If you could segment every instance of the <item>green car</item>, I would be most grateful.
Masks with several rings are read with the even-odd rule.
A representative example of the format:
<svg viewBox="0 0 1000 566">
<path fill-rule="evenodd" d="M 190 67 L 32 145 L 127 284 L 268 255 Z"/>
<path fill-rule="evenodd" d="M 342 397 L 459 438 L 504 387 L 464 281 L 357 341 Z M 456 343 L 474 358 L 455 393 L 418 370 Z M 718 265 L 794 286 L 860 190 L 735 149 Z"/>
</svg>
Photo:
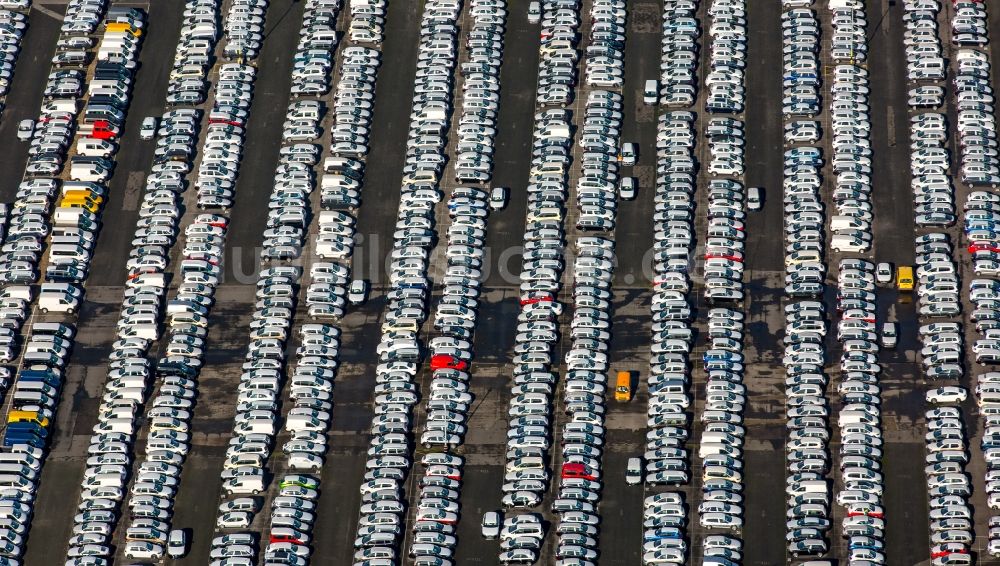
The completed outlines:
<svg viewBox="0 0 1000 566">
<path fill-rule="evenodd" d="M 297 486 L 314 490 L 318 489 L 319 484 L 318 480 L 309 476 L 299 475 L 289 475 L 284 478 L 279 485 L 283 488 L 291 486 Z"/>
</svg>

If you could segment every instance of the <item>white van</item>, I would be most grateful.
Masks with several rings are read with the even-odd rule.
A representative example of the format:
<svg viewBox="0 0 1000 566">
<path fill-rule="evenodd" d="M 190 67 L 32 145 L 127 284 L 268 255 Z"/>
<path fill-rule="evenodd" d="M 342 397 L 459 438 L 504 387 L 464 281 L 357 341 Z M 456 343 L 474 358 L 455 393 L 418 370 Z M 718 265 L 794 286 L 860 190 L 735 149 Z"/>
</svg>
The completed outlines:
<svg viewBox="0 0 1000 566">
<path fill-rule="evenodd" d="M 707 442 L 702 441 L 699 445 L 699 457 L 704 459 L 709 456 L 718 455 L 732 455 L 735 449 L 735 448 L 730 445 L 717 442 Z"/>
<path fill-rule="evenodd" d="M 239 476 L 226 480 L 223 485 L 223 490 L 230 496 L 237 494 L 248 494 L 255 495 L 264 491 L 264 480 L 262 475 L 254 475 L 252 476 Z"/>
<path fill-rule="evenodd" d="M 131 387 L 129 388 L 120 388 L 106 393 L 103 398 L 106 401 L 123 400 L 132 401 L 138 403 L 142 403 L 145 396 L 145 388 Z"/>
<path fill-rule="evenodd" d="M 123 418 L 103 419 L 93 427 L 94 434 L 119 433 L 126 434 L 130 436 L 134 433 L 135 425 L 134 419 Z"/>
<path fill-rule="evenodd" d="M 30 480 L 35 480 L 38 475 L 38 471 L 26 465 L 17 463 L 0 463 L 0 474 L 16 474 L 27 478 Z"/>
<path fill-rule="evenodd" d="M 14 474 L 6 474 L 4 475 L 0 475 L 0 490 L 14 489 L 31 493 L 34 493 L 35 489 L 35 483 L 22 476 Z"/>
<path fill-rule="evenodd" d="M 103 182 L 110 176 L 110 171 L 102 167 L 87 163 L 72 163 L 70 170 L 70 177 L 74 180 L 80 181 Z"/>
<path fill-rule="evenodd" d="M 54 262 L 63 259 L 78 261 L 88 261 L 90 258 L 90 254 L 86 249 L 79 245 L 63 244 L 55 244 L 50 247 L 50 255 Z"/>
<path fill-rule="evenodd" d="M 858 253 L 866 250 L 868 246 L 852 237 L 838 234 L 836 234 L 831 239 L 830 245 L 831 249 L 840 252 Z"/>
<path fill-rule="evenodd" d="M 659 82 L 655 79 L 649 79 L 645 81 L 643 91 L 643 102 L 648 105 L 656 105 L 659 101 Z"/>
<path fill-rule="evenodd" d="M 132 287 L 153 286 L 161 289 L 166 287 L 166 276 L 162 273 L 143 273 L 133 278 L 127 280 L 127 286 Z"/>
<path fill-rule="evenodd" d="M 527 19 L 530 24 L 537 24 L 540 22 L 542 15 L 541 5 L 539 1 L 531 1 L 528 5 Z"/>
<path fill-rule="evenodd" d="M 143 338 L 149 340 L 157 340 L 159 335 L 158 324 L 132 324 L 125 328 L 120 332 L 123 337 L 134 337 Z"/>
<path fill-rule="evenodd" d="M 809 493 L 827 493 L 828 487 L 826 481 L 822 480 L 807 480 L 805 481 L 801 481 L 788 486 L 786 489 L 786 494 L 793 497 Z"/>
<path fill-rule="evenodd" d="M 106 487 L 124 487 L 125 482 L 123 477 L 117 474 L 108 473 L 106 474 L 99 474 L 91 476 L 84 480 L 83 486 L 87 489 Z"/>
<path fill-rule="evenodd" d="M 76 147 L 77 153 L 79 155 L 94 157 L 107 157 L 111 156 L 115 149 L 115 145 L 107 140 L 95 139 L 87 137 L 80 137 Z"/>
</svg>

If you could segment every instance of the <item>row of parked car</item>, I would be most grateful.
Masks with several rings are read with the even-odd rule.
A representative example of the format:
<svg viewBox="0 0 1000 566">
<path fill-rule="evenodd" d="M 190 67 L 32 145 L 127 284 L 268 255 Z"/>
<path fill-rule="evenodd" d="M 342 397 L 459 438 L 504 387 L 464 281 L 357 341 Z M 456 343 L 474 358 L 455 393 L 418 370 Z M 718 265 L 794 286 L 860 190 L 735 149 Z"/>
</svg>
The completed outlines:
<svg viewBox="0 0 1000 566">
<path fill-rule="evenodd" d="M 315 143 L 320 134 L 320 122 L 326 110 L 318 100 L 302 100 L 289 103 L 283 128 L 283 146 L 279 153 L 279 162 L 274 175 L 261 256 L 262 260 L 278 260 L 299 258 L 301 254 L 308 224 L 311 218 L 309 199 L 316 185 L 314 168 L 320 159 L 321 147 Z"/>
<path fill-rule="evenodd" d="M 240 63 L 225 63 L 218 68 L 219 78 L 213 93 L 213 107 L 209 114 L 209 127 L 202 150 L 195 187 L 197 191 L 197 206 L 202 209 L 219 209 L 225 212 L 232 206 L 239 163 L 242 156 L 246 127 L 257 69 L 251 65 Z"/>
<path fill-rule="evenodd" d="M 659 116 L 657 136 L 657 181 L 654 198 L 654 281 L 651 308 L 653 322 L 648 379 L 647 431 L 643 461 L 648 472 L 643 479 L 640 462 L 636 473 L 649 487 L 668 486 L 672 489 L 688 484 L 691 475 L 685 470 L 687 452 L 683 447 L 690 436 L 689 417 L 683 402 L 690 399 L 691 370 L 683 350 L 690 351 L 693 345 L 692 312 L 688 302 L 691 284 L 687 261 L 694 248 L 695 141 L 694 114 L 686 111 L 673 111 Z M 687 524 L 687 513 L 671 515 L 646 511 L 656 502 L 684 504 L 684 493 L 679 491 L 662 491 L 651 496 L 650 505 L 643 505 L 643 541 L 659 551 L 643 557 L 644 563 L 653 563 L 674 553 L 661 547 L 681 548 L 686 546 L 685 531 Z M 683 352 L 668 352 L 679 349 Z"/>
<path fill-rule="evenodd" d="M 269 4 L 269 0 L 233 0 L 225 17 L 223 28 L 227 41 L 224 47 L 224 54 L 228 59 L 241 61 L 257 59 L 264 37 L 265 15 Z"/>
<path fill-rule="evenodd" d="M 569 111 L 561 108 L 538 111 L 534 117 L 531 172 L 528 179 L 526 223 L 523 237 L 524 256 L 520 278 L 521 301 L 513 360 L 511 399 L 508 412 L 507 445 L 502 504 L 507 509 L 527 509 L 539 504 L 547 491 L 550 473 L 546 465 L 551 444 L 552 400 L 556 379 L 552 369 L 554 345 L 558 339 L 558 319 L 563 307 L 556 299 L 563 270 L 562 251 L 565 247 L 564 208 L 568 195 L 568 172 L 572 142 Z M 573 99 L 576 66 L 550 54 L 549 46 L 575 53 L 579 15 L 579 2 L 554 0 L 542 2 L 541 41 L 538 69 L 540 80 L 536 95 L 536 106 L 564 104 Z M 500 562 L 505 563 L 534 563 L 538 558 L 544 536 L 542 531 L 538 536 L 501 537 Z M 566 84 L 542 85 L 541 78 L 555 75 L 567 76 Z M 504 523 L 517 525 L 532 515 L 508 514 Z"/>
<path fill-rule="evenodd" d="M 786 346 L 783 360 L 786 370 L 786 395 L 787 427 L 789 431 L 786 459 L 788 470 L 786 490 L 786 540 L 791 554 L 813 554 L 824 553 L 828 550 L 827 533 L 832 526 L 830 511 L 831 491 L 824 477 L 829 468 L 828 436 L 821 433 L 827 431 L 829 411 L 825 392 L 828 380 L 823 371 L 825 360 L 824 344 L 826 311 L 822 303 L 817 301 L 801 301 L 788 304 L 784 309 L 786 320 L 784 342 Z"/>
<path fill-rule="evenodd" d="M 319 96 L 329 92 L 331 84 L 330 74 L 334 66 L 334 52 L 337 46 L 339 37 L 336 27 L 341 7 L 341 0 L 320 0 L 308 2 L 304 7 L 302 24 L 295 56 L 293 60 L 291 94 L 295 96 Z"/>
<path fill-rule="evenodd" d="M 845 53 L 851 53 L 853 58 L 846 64 L 837 65 L 834 69 L 829 108 L 833 150 L 832 167 L 835 179 L 834 198 L 836 213 L 830 220 L 832 236 L 830 242 L 831 249 L 840 252 L 862 253 L 872 249 L 872 210 L 870 201 L 872 164 L 870 138 L 871 122 L 868 103 L 869 81 L 867 69 L 855 63 L 857 56 L 866 40 L 864 6 L 856 8 L 846 8 L 834 11 L 834 19 L 841 18 L 851 23 L 845 23 Z"/>
<path fill-rule="evenodd" d="M 970 546 L 974 537 L 971 523 L 972 517 L 968 499 L 971 494 L 971 486 L 964 468 L 969 459 L 961 410 L 957 407 L 936 407 L 927 409 L 927 450 L 925 470 L 930 510 L 931 564 L 971 564 Z M 921 304 L 920 314 L 923 319 L 957 316 L 960 312 L 958 275 L 951 241 L 945 233 L 929 233 L 916 237 L 916 274 Z M 959 403 L 967 398 L 965 388 L 947 384 L 957 382 L 963 375 L 963 324 L 945 321 L 921 325 L 917 332 L 921 345 L 921 361 L 924 375 L 930 379 L 943 381 L 944 385 L 926 391 L 928 406 Z M 926 297 L 942 296 L 950 304 L 954 300 L 954 310 L 931 309 L 936 304 Z M 948 287 L 949 280 L 955 288 L 934 288 L 939 284 Z"/>
<path fill-rule="evenodd" d="M 954 54 L 955 74 L 955 99 L 963 183 L 970 186 L 997 186 L 997 148 L 995 112 L 993 98 L 995 91 L 990 80 L 991 64 L 986 23 L 986 6 L 976 2 L 960 1 L 955 3 L 951 21 L 953 44 L 965 47 Z M 995 298 L 1000 287 L 1000 263 L 996 262 L 995 233 L 1000 197 L 988 189 L 970 192 L 964 205 L 964 232 L 968 238 L 973 270 L 977 278 L 969 281 L 969 297 L 973 309 L 968 315 L 978 334 L 972 348 L 977 363 L 984 366 L 1000 363 L 1000 343 L 996 339 L 1000 324 Z M 933 437 L 928 433 L 928 448 L 937 440 L 959 439 L 961 446 L 945 446 L 945 454 L 955 452 L 955 457 L 939 464 L 940 470 L 928 468 L 928 487 L 937 484 L 931 495 L 958 496 L 937 505 L 938 514 L 949 518 L 931 523 L 932 560 L 949 552 L 959 553 L 958 559 L 968 558 L 975 536 L 967 500 L 972 489 L 964 468 L 968 458 L 960 411 L 949 407 L 941 407 L 956 414 L 939 415 L 940 420 L 948 422 L 946 431 Z M 1000 519 L 995 513 L 1000 509 L 1000 414 L 1000 374 L 990 371 L 977 374 L 975 385 L 976 400 L 983 420 L 983 434 L 980 445 L 986 465 L 985 486 L 988 507 L 994 514 L 989 520 L 988 541 L 985 551 L 994 558 L 1000 556 Z M 947 400 L 964 400 L 968 394 L 962 387 L 946 387 L 937 390 Z M 953 509 L 944 505 L 957 504 Z M 932 417 L 928 414 L 928 429 Z"/>
<path fill-rule="evenodd" d="M 908 91 L 908 105 L 912 108 L 938 108 L 944 103 L 944 87 L 937 84 L 944 80 L 946 69 L 937 20 L 941 7 L 940 0 L 905 0 L 904 4 L 905 16 L 904 23 L 907 33 L 904 43 L 908 77 L 912 80 L 922 81 L 927 80 L 932 84 L 917 84 Z"/>
<path fill-rule="evenodd" d="M 781 21 L 783 44 L 783 97 L 782 102 L 783 114 L 786 118 L 795 117 L 815 117 L 821 110 L 819 49 L 820 25 L 814 9 L 808 7 L 797 7 L 782 11 Z M 818 138 L 818 122 L 807 120 L 790 122 L 793 135 L 789 136 L 789 126 L 786 124 L 786 143 L 792 143 L 796 141 L 815 142 Z"/>
<path fill-rule="evenodd" d="M 378 347 L 379 363 L 375 369 L 377 382 L 366 481 L 380 481 L 384 479 L 401 484 L 410 469 L 411 439 L 408 432 L 412 422 L 412 408 L 418 401 L 416 382 L 421 352 L 416 333 L 427 316 L 430 283 L 428 274 L 430 250 L 433 244 L 434 206 L 440 199 L 437 182 L 443 172 L 454 74 L 458 52 L 458 21 L 462 5 L 454 0 L 429 0 L 423 7 L 417 55 L 418 68 L 425 70 L 415 78 L 403 180 L 389 271 L 388 302 Z M 391 495 L 381 501 L 365 502 L 360 506 L 357 536 L 361 544 L 353 555 L 356 564 L 371 560 L 396 561 L 401 559 L 400 544 L 405 522 L 405 495 L 401 490 L 391 491 Z M 458 388 L 462 382 L 442 381 L 444 388 L 431 391 L 427 404 L 428 413 L 440 410 L 464 414 L 469 410 L 470 395 Z M 417 524 L 429 521 L 454 524 L 457 520 L 457 505 L 445 504 L 446 509 L 424 508 L 416 516 Z M 450 265 L 443 284 L 471 286 L 479 270 L 466 265 Z M 432 356 L 432 370 L 464 370 L 467 364 L 453 347 L 455 355 Z M 474 306 L 453 305 L 456 315 L 449 320 L 474 311 Z M 368 541 L 363 535 L 376 532 L 391 534 Z M 423 562 L 432 556 L 422 554 L 418 558 Z M 433 546 L 443 552 L 446 546 Z"/>
<path fill-rule="evenodd" d="M 9 92 L 13 76 L 15 64 L 20 51 L 21 40 L 27 28 L 28 18 L 26 14 L 0 7 L 0 97 L 4 97 Z M 4 103 L 0 101 L 0 112 L 4 108 Z"/>
<path fill-rule="evenodd" d="M 9 398 L 10 402 L 0 455 L 0 487 L 3 491 L 0 500 L 0 561 L 11 564 L 20 564 L 33 515 L 34 504 L 47 444 L 58 404 L 66 367 L 74 342 L 75 329 L 72 325 L 37 323 L 31 329 L 25 341 L 24 353 L 14 388 Z M 81 513 L 101 513 L 103 506 L 97 501 L 79 507 Z"/>
<path fill-rule="evenodd" d="M 660 73 L 658 103 L 670 107 L 689 107 L 694 104 L 697 96 L 698 80 L 696 73 L 698 58 L 698 47 L 697 40 L 700 34 L 698 22 L 695 17 L 697 5 L 687 0 L 665 0 L 662 11 Z"/>
<path fill-rule="evenodd" d="M 318 499 L 319 479 L 313 476 L 293 474 L 284 476 L 278 484 L 279 490 L 277 495 L 272 499 L 267 544 L 265 548 L 265 563 L 307 565 L 311 554 L 310 544 L 314 537 L 313 528 L 316 517 L 316 500 Z M 253 542 L 242 544 L 245 539 L 256 540 L 255 534 L 247 533 L 239 533 L 235 535 L 222 535 L 241 537 L 239 544 L 220 544 L 215 547 L 218 556 L 227 555 L 233 558 L 244 559 L 253 560 L 256 556 Z M 231 560 L 223 564 L 238 563 Z M 326 437 L 319 433 L 320 438 Z"/>
<path fill-rule="evenodd" d="M 951 183 L 950 166 L 950 152 L 946 146 L 948 126 L 947 119 L 943 113 L 926 112 L 912 115 L 910 121 L 911 149 L 911 184 L 915 197 L 914 211 L 916 225 L 926 227 L 940 227 L 953 225 L 956 219 L 954 190 Z"/>
<path fill-rule="evenodd" d="M 961 178 L 964 184 L 975 187 L 986 186 L 993 188 L 1000 186 L 1000 157 L 998 157 L 996 127 L 992 107 L 994 90 L 991 84 L 991 66 L 988 52 L 969 48 L 958 50 L 953 57 L 957 66 L 954 79 L 956 106 L 958 110 L 956 126 L 959 134 Z M 952 33 L 956 35 L 961 21 L 972 22 L 976 31 L 968 31 L 986 38 L 986 11 L 981 3 L 965 1 L 956 4 L 952 20 Z"/>
<path fill-rule="evenodd" d="M 332 157 L 323 163 L 324 175 L 320 184 L 321 192 L 321 205 L 324 210 L 352 211 L 360 205 L 364 165 L 363 160 L 369 149 L 376 78 L 381 58 L 380 52 L 374 49 L 353 45 L 343 50 L 343 72 L 336 88 L 331 147 Z M 352 240 L 345 241 L 332 233 L 322 238 L 323 247 L 316 250 L 320 257 L 341 257 L 351 249 Z"/>
<path fill-rule="evenodd" d="M 466 39 L 467 60 L 459 66 L 463 77 L 462 90 L 461 115 L 458 126 L 458 143 L 456 150 L 454 170 L 456 182 L 487 183 L 492 177 L 500 86 L 500 70 L 504 48 L 503 33 L 506 24 L 507 0 L 475 0 L 469 6 L 474 21 Z"/>
<path fill-rule="evenodd" d="M 76 128 L 76 115 L 79 110 L 79 97 L 83 94 L 82 68 L 87 62 L 89 54 L 86 50 L 93 47 L 94 40 L 86 36 L 94 32 L 106 9 L 106 1 L 73 0 L 67 6 L 67 12 L 60 29 L 62 41 L 80 39 L 83 43 L 72 51 L 78 55 L 72 61 L 59 59 L 65 54 L 63 50 L 58 50 L 52 61 L 53 68 L 48 77 L 45 92 L 46 98 L 37 121 L 23 120 L 18 126 L 18 139 L 30 142 L 24 177 L 37 178 L 22 182 L 17 192 L 0 262 L 3 283 L 34 283 L 38 277 L 38 266 L 44 246 L 44 241 L 50 230 L 49 216 L 58 188 L 55 178 L 63 168 Z M 80 68 L 61 70 L 54 68 L 70 65 Z"/>
<path fill-rule="evenodd" d="M 591 18 L 590 41 L 586 51 L 585 81 L 588 86 L 609 89 L 622 89 L 624 82 L 624 48 L 626 32 L 626 3 L 622 0 L 594 0 L 589 14 Z"/>
<path fill-rule="evenodd" d="M 878 360 L 880 350 L 876 328 L 876 265 L 866 260 L 842 258 L 838 267 L 837 309 L 840 314 L 837 336 L 842 348 L 840 364 L 841 379 L 837 386 L 842 405 L 837 418 L 840 432 L 840 488 L 836 494 L 837 503 L 844 508 L 841 535 L 848 542 L 849 561 L 866 561 L 873 564 L 886 564 L 887 556 L 884 546 L 885 521 L 882 503 L 884 480 L 881 470 L 882 454 L 880 366 Z M 809 450 L 811 442 L 828 442 L 825 429 L 802 427 L 800 449 Z"/>
<path fill-rule="evenodd" d="M 783 155 L 784 174 L 783 181 L 785 264 L 785 294 L 791 297 L 817 297 L 823 293 L 826 268 L 823 258 L 825 239 L 823 204 L 819 192 L 822 181 L 818 172 L 823 165 L 822 148 L 815 146 L 798 145 L 786 149 Z"/>
<path fill-rule="evenodd" d="M 0 551 L 8 562 L 19 563 L 24 540 L 30 525 L 36 485 L 39 480 L 51 423 L 54 418 L 65 369 L 75 332 L 71 325 L 36 322 L 24 344 L 21 369 L 18 373 L 11 400 L 4 437 L 2 458 L 7 468 L 2 480 L 6 490 L 2 498 L 4 521 Z M 24 181 L 19 187 L 16 204 L 21 205 L 13 216 L 4 244 L 3 266 L 12 270 L 7 272 L 6 283 L 21 281 L 32 284 L 37 277 L 36 267 L 49 231 L 49 211 L 59 189 L 59 181 L 50 177 Z M 54 176 L 60 171 L 73 135 L 82 83 L 77 83 L 75 88 L 48 92 L 63 99 L 44 103 L 40 121 L 44 125 L 36 129 L 31 121 L 19 126 L 19 137 L 32 139 L 33 144 L 29 151 L 29 165 L 34 165 L 33 174 L 47 171 Z M 98 22 L 104 9 L 104 2 L 71 2 L 62 29 L 67 40 L 85 26 L 91 32 L 96 29 L 96 21 L 90 26 L 92 15 Z M 3 290 L 6 328 L 17 328 L 27 315 L 31 294 L 29 288 L 8 286 Z M 44 311 L 54 298 L 69 294 L 75 302 L 81 291 L 67 284 L 44 284 L 40 300 Z M 99 493 L 90 492 L 94 497 L 80 503 L 81 514 L 104 514 L 114 504 L 102 499 Z M 121 14 L 115 10 L 109 17 L 112 22 Z M 14 337 L 10 335 L 8 345 L 12 346 Z M 72 556 L 69 563 L 79 560 Z"/>
<path fill-rule="evenodd" d="M 420 459 L 425 471 L 418 482 L 419 490 L 416 508 L 416 520 L 412 527 L 413 534 L 410 543 L 408 555 L 419 566 L 443 566 L 456 563 L 453 559 L 457 542 L 456 534 L 464 459 L 458 455 L 436 452 L 429 452 Z M 363 498 L 372 501 L 379 501 L 378 492 L 363 492 Z M 391 482 L 392 490 L 399 490 L 402 486 L 396 482 Z M 385 533 L 376 536 L 388 537 Z"/>
<path fill-rule="evenodd" d="M 744 314 L 736 309 L 716 308 L 708 311 L 708 332 L 710 343 L 701 358 L 708 376 L 705 388 L 705 404 L 700 419 L 704 426 L 699 451 L 702 462 L 702 497 L 698 507 L 699 524 L 705 529 L 730 531 L 738 535 L 743 526 L 742 450 L 745 432 L 742 425 L 745 402 L 743 343 Z M 743 283 L 744 240 L 748 195 L 740 179 L 745 171 L 743 122 L 735 117 L 715 117 L 707 123 L 705 133 L 709 143 L 709 174 L 727 178 L 711 180 L 708 186 L 708 228 L 704 259 L 706 299 L 711 302 L 739 302 L 744 298 Z M 744 76 L 747 37 L 745 16 L 746 4 L 741 0 L 714 1 L 709 9 L 711 17 L 711 70 L 705 81 L 709 90 L 705 110 L 716 113 L 741 113 L 745 103 Z M 741 563 L 742 541 L 729 535 L 724 546 L 714 539 L 703 540 L 703 554 L 707 563 L 720 564 Z M 680 551 L 678 558 L 683 559 L 686 553 Z"/>
<path fill-rule="evenodd" d="M 745 105 L 744 70 L 746 66 L 746 54 L 747 40 L 745 10 L 746 4 L 743 0 L 713 0 L 709 12 L 711 22 L 708 32 L 711 38 L 710 69 L 704 80 L 708 91 L 705 104 L 706 112 L 742 113 Z"/>
<path fill-rule="evenodd" d="M 207 97 L 209 89 L 209 72 L 214 63 L 215 47 L 220 35 L 220 2 L 216 0 L 193 0 L 185 4 L 179 37 L 169 78 L 166 101 L 169 106 L 191 106 L 203 103 Z"/>
<path fill-rule="evenodd" d="M 823 372 L 824 361 L 825 309 L 822 303 L 795 299 L 822 296 L 827 266 L 824 261 L 824 209 L 819 192 L 821 181 L 819 171 L 823 165 L 822 148 L 813 145 L 821 139 L 823 133 L 818 121 L 795 119 L 803 117 L 813 117 L 821 111 L 822 75 L 818 59 L 820 24 L 811 8 L 812 2 L 783 0 L 782 26 L 785 141 L 783 187 L 785 250 L 785 294 L 793 299 L 783 309 L 785 320 L 784 332 L 785 402 L 789 440 L 786 446 L 786 549 L 793 555 L 822 553 L 828 549 L 827 534 L 832 525 L 830 515 L 831 491 L 823 475 L 828 471 L 830 456 L 826 438 L 813 431 L 827 430 L 828 412 L 826 393 L 827 379 Z"/>
<path fill-rule="evenodd" d="M 567 419 L 562 426 L 561 471 L 557 496 L 550 507 L 559 517 L 556 559 L 573 561 L 582 565 L 597 564 L 599 506 L 605 473 L 602 464 L 605 436 L 604 418 L 610 358 L 611 289 L 616 261 L 614 240 L 607 237 L 581 237 L 576 239 L 573 269 L 573 316 L 570 322 L 572 341 L 564 356 L 566 370 L 563 375 L 563 404 Z M 581 174 L 577 185 L 578 205 L 581 209 L 579 223 L 593 206 L 582 195 L 589 184 L 602 180 L 610 184 L 598 194 L 611 203 L 615 202 L 616 194 L 620 117 L 623 107 L 622 96 L 614 91 L 593 90 L 588 93 L 583 128 L 585 133 L 610 122 L 610 130 L 603 137 L 605 144 L 598 152 L 593 148 L 585 153 L 580 162 Z M 610 212 L 605 229 L 613 230 L 616 206 L 605 206 Z M 603 178 L 594 174 L 598 171 L 607 171 Z"/>
<path fill-rule="evenodd" d="M 57 207 L 53 219 L 54 228 L 45 275 L 46 281 L 69 284 L 79 284 L 88 276 L 103 205 L 107 197 L 109 180 L 114 168 L 114 158 L 119 148 L 115 141 L 122 131 L 130 102 L 134 63 L 138 61 L 144 14 L 138 10 L 113 9 L 109 10 L 107 25 L 101 39 L 94 72 L 87 86 L 88 97 L 84 109 L 83 125 L 77 130 L 76 153 L 70 160 L 70 181 L 62 183 Z M 72 292 L 43 301 L 46 297 L 39 296 L 43 312 L 52 311 L 74 313 L 81 301 L 82 288 L 74 288 Z M 45 145 L 34 146 L 45 152 Z"/>
<path fill-rule="evenodd" d="M 0 363 L 10 363 L 16 359 L 19 353 L 19 332 L 23 323 L 28 317 L 28 310 L 32 296 L 30 286 L 8 286 L 0 290 L 0 319 Z M 13 381 L 13 368 L 6 366 L 0 366 L 0 391 L 6 392 Z"/>
<path fill-rule="evenodd" d="M 727 530 L 739 533 L 743 526 L 743 464 L 742 451 L 746 429 L 742 426 L 746 392 L 743 382 L 745 368 L 742 350 L 743 342 L 744 316 L 741 311 L 719 308 L 708 311 L 709 347 L 702 356 L 707 378 L 705 389 L 705 405 L 700 420 L 704 425 L 699 452 L 702 462 L 702 499 L 698 507 L 699 523 L 703 528 Z M 703 555 L 711 558 L 710 563 L 721 564 L 739 563 L 741 559 L 741 548 L 718 548 L 706 542 Z"/>
<path fill-rule="evenodd" d="M 969 459 L 961 410 L 957 407 L 933 407 L 925 412 L 927 431 L 925 436 L 927 453 L 925 471 L 929 500 L 930 558 L 933 565 L 971 564 L 975 562 L 971 553 L 971 547 L 975 539 L 972 510 L 968 502 L 973 488 L 965 469 Z M 987 550 L 993 557 L 997 555 L 996 537 L 992 535 Z M 994 516 L 990 521 L 990 534 L 993 535 L 996 523 Z"/>
<path fill-rule="evenodd" d="M 387 0 L 351 0 L 351 16 L 348 31 L 350 39 L 353 43 L 368 43 L 377 46 L 381 45 L 384 35 Z"/>
<path fill-rule="evenodd" d="M 538 79 L 536 90 L 536 106 L 554 105 L 565 106 L 571 102 L 577 78 L 577 63 L 580 55 L 576 48 L 578 40 L 577 32 L 580 25 L 579 2 L 567 1 L 543 1 L 541 4 L 543 16 L 541 23 L 541 48 L 539 52 Z"/>
<path fill-rule="evenodd" d="M 634 199 L 635 179 L 623 180 L 617 171 L 625 158 L 619 159 L 622 98 L 619 93 L 605 90 L 594 90 L 589 92 L 579 145 L 583 151 L 583 167 L 577 186 L 578 229 L 605 231 L 614 230 L 618 204 L 618 188 L 631 192 Z M 618 88 L 623 76 L 624 24 L 624 2 L 617 4 L 594 2 L 590 16 L 594 22 L 587 54 L 587 85 L 592 86 L 606 84 Z M 620 38 L 603 39 L 599 36 L 608 34 L 607 27 L 621 27 Z M 634 165 L 636 155 L 631 155 L 629 165 Z M 606 80 L 613 75 L 615 80 Z M 607 69 L 615 69 L 615 74 Z M 591 76 L 605 77 L 595 79 Z"/>
</svg>

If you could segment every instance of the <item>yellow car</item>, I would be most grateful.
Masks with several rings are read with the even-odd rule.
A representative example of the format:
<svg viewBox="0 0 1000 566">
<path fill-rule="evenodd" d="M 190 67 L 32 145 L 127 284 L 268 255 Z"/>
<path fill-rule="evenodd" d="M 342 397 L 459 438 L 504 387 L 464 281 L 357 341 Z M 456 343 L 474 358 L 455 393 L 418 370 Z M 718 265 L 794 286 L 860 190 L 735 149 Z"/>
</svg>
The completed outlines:
<svg viewBox="0 0 1000 566">
<path fill-rule="evenodd" d="M 27 422 L 33 422 L 42 427 L 47 427 L 49 423 L 49 418 L 39 415 L 37 411 L 31 411 L 11 410 L 8 415 L 8 423 Z"/>
<path fill-rule="evenodd" d="M 64 193 L 62 197 L 63 201 L 69 200 L 72 201 L 76 201 L 91 200 L 101 205 L 104 201 L 103 196 L 100 195 L 88 190 L 69 190 Z"/>
<path fill-rule="evenodd" d="M 70 201 L 68 202 L 64 200 L 60 204 L 60 208 L 82 208 L 92 213 L 97 213 L 101 206 L 92 200 L 76 201 Z"/>
</svg>

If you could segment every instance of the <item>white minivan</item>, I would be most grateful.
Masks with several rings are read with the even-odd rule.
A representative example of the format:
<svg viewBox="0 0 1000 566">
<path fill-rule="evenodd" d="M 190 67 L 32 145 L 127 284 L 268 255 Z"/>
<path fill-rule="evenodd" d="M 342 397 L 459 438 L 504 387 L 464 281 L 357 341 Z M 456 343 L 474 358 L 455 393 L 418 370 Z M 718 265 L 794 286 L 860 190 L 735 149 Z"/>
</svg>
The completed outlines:
<svg viewBox="0 0 1000 566">
<path fill-rule="evenodd" d="M 643 91 L 643 102 L 648 105 L 656 105 L 659 101 L 659 82 L 655 79 L 649 79 L 645 81 Z"/>
<path fill-rule="evenodd" d="M 537 24 L 540 22 L 542 15 L 541 5 L 539 1 L 531 1 L 528 6 L 528 14 L 527 19 L 530 24 Z"/>
</svg>

